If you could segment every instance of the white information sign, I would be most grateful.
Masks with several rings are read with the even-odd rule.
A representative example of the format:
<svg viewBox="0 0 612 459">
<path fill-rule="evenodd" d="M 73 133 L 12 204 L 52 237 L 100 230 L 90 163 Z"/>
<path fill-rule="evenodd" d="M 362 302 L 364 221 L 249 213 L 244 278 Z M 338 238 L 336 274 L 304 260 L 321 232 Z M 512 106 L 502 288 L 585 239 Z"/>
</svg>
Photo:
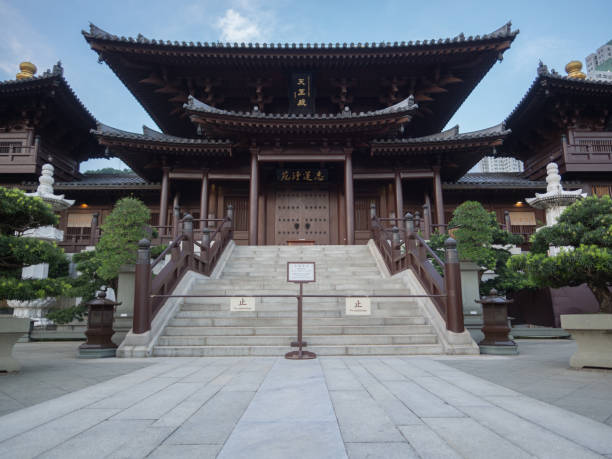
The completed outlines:
<svg viewBox="0 0 612 459">
<path fill-rule="evenodd" d="M 255 311 L 255 297 L 230 297 L 230 311 L 232 312 Z"/>
<path fill-rule="evenodd" d="M 359 297 L 346 297 L 346 315 L 371 315 L 371 303 L 369 298 Z"/>
<path fill-rule="evenodd" d="M 287 282 L 315 282 L 315 262 L 287 262 Z"/>
</svg>

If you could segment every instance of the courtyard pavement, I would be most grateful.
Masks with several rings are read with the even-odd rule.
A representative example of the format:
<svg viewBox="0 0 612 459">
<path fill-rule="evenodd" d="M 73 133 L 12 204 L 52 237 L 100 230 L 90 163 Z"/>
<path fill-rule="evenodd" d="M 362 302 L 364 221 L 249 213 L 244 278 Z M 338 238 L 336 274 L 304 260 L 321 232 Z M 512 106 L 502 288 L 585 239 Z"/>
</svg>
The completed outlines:
<svg viewBox="0 0 612 459">
<path fill-rule="evenodd" d="M 32 405 L 22 393 L 20 403 L 29 406 L 0 417 L 0 457 L 15 458 L 37 457 L 54 458 L 92 457 L 135 458 L 139 457 L 302 458 L 454 458 L 511 458 L 534 457 L 569 458 L 612 457 L 612 429 L 603 409 L 590 418 L 554 404 L 589 399 L 588 390 L 595 391 L 598 405 L 612 406 L 611 372 L 601 371 L 577 371 L 567 369 L 567 361 L 575 345 L 571 342 L 520 342 L 520 357 L 324 357 L 308 361 L 290 361 L 280 358 L 167 358 L 132 360 L 108 359 L 93 361 L 76 360 L 68 355 L 79 343 L 26 343 L 17 345 L 16 355 L 25 363 L 21 375 L 0 375 L 0 392 L 11 399 L 16 392 L 15 381 L 37 380 L 23 390 L 46 391 L 45 382 L 53 389 L 48 400 Z M 33 360 L 48 368 L 36 370 Z M 71 386 L 71 376 L 80 376 Z"/>
</svg>

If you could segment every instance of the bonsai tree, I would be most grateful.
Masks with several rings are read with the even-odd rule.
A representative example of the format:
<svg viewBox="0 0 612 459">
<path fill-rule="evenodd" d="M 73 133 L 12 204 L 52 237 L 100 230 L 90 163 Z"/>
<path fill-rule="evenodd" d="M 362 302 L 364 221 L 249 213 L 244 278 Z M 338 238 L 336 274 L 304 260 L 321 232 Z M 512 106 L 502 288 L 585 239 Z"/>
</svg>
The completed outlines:
<svg viewBox="0 0 612 459">
<path fill-rule="evenodd" d="M 480 290 L 482 295 L 486 295 L 493 287 L 502 293 L 517 289 L 517 279 L 520 275 L 510 270 L 506 263 L 510 256 L 510 252 L 502 247 L 513 244 L 519 244 L 523 242 L 523 238 L 500 228 L 494 213 L 486 210 L 478 201 L 466 201 L 459 206 L 455 210 L 448 226 L 451 230 L 456 241 L 459 259 L 463 261 L 471 261 L 484 268 L 492 270 L 497 274 L 496 278 L 481 283 Z M 441 251 L 447 235 L 438 233 L 432 236 L 430 245 Z"/>
<path fill-rule="evenodd" d="M 532 284 L 539 287 L 553 287 L 576 286 L 585 283 L 591 290 L 599 303 L 601 312 L 612 313 L 612 293 L 609 289 L 612 284 L 612 199 L 608 196 L 600 198 L 591 196 L 572 204 L 562 213 L 555 225 L 544 228 L 532 236 L 532 253 L 511 257 L 508 263 L 510 269 L 524 272 Z M 561 252 L 554 256 L 550 256 L 546 253 L 551 246 L 561 247 Z"/>
<path fill-rule="evenodd" d="M 119 270 L 122 265 L 135 263 L 139 239 L 152 237 L 148 223 L 150 219 L 150 211 L 140 200 L 130 197 L 119 199 L 101 227 L 102 233 L 100 240 L 96 247 L 95 254 L 92 260 L 97 266 L 95 273 L 101 280 L 105 281 L 116 289 Z"/>
<path fill-rule="evenodd" d="M 62 249 L 58 248 L 55 244 L 31 238 L 19 237 L 24 231 L 42 226 L 57 224 L 57 219 L 50 206 L 43 202 L 40 198 L 28 196 L 20 190 L 0 187 L 0 299 L 19 300 L 29 300 L 51 296 L 59 296 L 67 294 L 70 289 L 70 284 L 65 277 L 68 273 L 68 261 Z M 45 279 L 21 279 L 22 268 L 41 263 L 49 263 L 49 277 Z"/>
</svg>

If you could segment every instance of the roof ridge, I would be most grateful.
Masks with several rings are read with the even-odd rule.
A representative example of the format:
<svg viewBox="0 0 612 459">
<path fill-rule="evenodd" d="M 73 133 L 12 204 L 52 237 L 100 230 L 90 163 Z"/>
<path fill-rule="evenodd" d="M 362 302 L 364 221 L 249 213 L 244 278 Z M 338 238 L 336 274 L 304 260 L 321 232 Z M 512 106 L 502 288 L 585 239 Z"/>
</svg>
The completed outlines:
<svg viewBox="0 0 612 459">
<path fill-rule="evenodd" d="M 393 42 L 377 42 L 339 43 L 309 43 L 281 43 L 265 42 L 261 43 L 229 42 L 224 43 L 218 40 L 209 42 L 192 42 L 150 39 L 138 32 L 137 38 L 114 35 L 89 22 L 89 32 L 82 30 L 81 32 L 86 39 L 96 39 L 116 41 L 139 44 L 163 46 L 210 48 L 252 48 L 275 49 L 346 49 L 362 49 L 391 48 L 421 46 L 431 46 L 443 44 L 478 41 L 501 38 L 514 37 L 519 33 L 519 29 L 512 31 L 510 21 L 488 34 L 465 37 L 463 32 L 452 38 L 439 38 L 411 41 Z"/>
</svg>

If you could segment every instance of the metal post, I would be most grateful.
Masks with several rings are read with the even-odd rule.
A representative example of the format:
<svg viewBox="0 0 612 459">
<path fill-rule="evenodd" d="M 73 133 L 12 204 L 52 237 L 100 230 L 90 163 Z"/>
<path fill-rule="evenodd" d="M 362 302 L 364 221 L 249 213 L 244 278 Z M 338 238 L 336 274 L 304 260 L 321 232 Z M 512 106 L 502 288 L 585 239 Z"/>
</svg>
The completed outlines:
<svg viewBox="0 0 612 459">
<path fill-rule="evenodd" d="M 457 333 L 464 332 L 464 324 L 461 285 L 460 265 L 457 250 L 457 242 L 452 238 L 447 238 L 444 244 L 445 250 L 445 272 L 444 274 L 446 294 L 446 324 L 447 330 Z"/>
<path fill-rule="evenodd" d="M 303 340 L 303 283 L 299 282 L 299 294 L 297 297 L 297 342 L 290 344 L 298 347 L 298 351 L 292 351 L 285 354 L 285 358 L 295 360 L 308 359 L 312 359 L 316 358 L 316 354 L 312 352 L 303 350 L 303 346 L 308 345 Z"/>
<path fill-rule="evenodd" d="M 150 268 L 150 241 L 147 239 L 143 239 L 138 242 L 137 260 L 135 268 L 134 312 L 133 313 L 133 333 L 138 334 L 144 333 L 150 330 L 151 326 L 151 319 L 150 288 L 151 269 Z"/>
</svg>

